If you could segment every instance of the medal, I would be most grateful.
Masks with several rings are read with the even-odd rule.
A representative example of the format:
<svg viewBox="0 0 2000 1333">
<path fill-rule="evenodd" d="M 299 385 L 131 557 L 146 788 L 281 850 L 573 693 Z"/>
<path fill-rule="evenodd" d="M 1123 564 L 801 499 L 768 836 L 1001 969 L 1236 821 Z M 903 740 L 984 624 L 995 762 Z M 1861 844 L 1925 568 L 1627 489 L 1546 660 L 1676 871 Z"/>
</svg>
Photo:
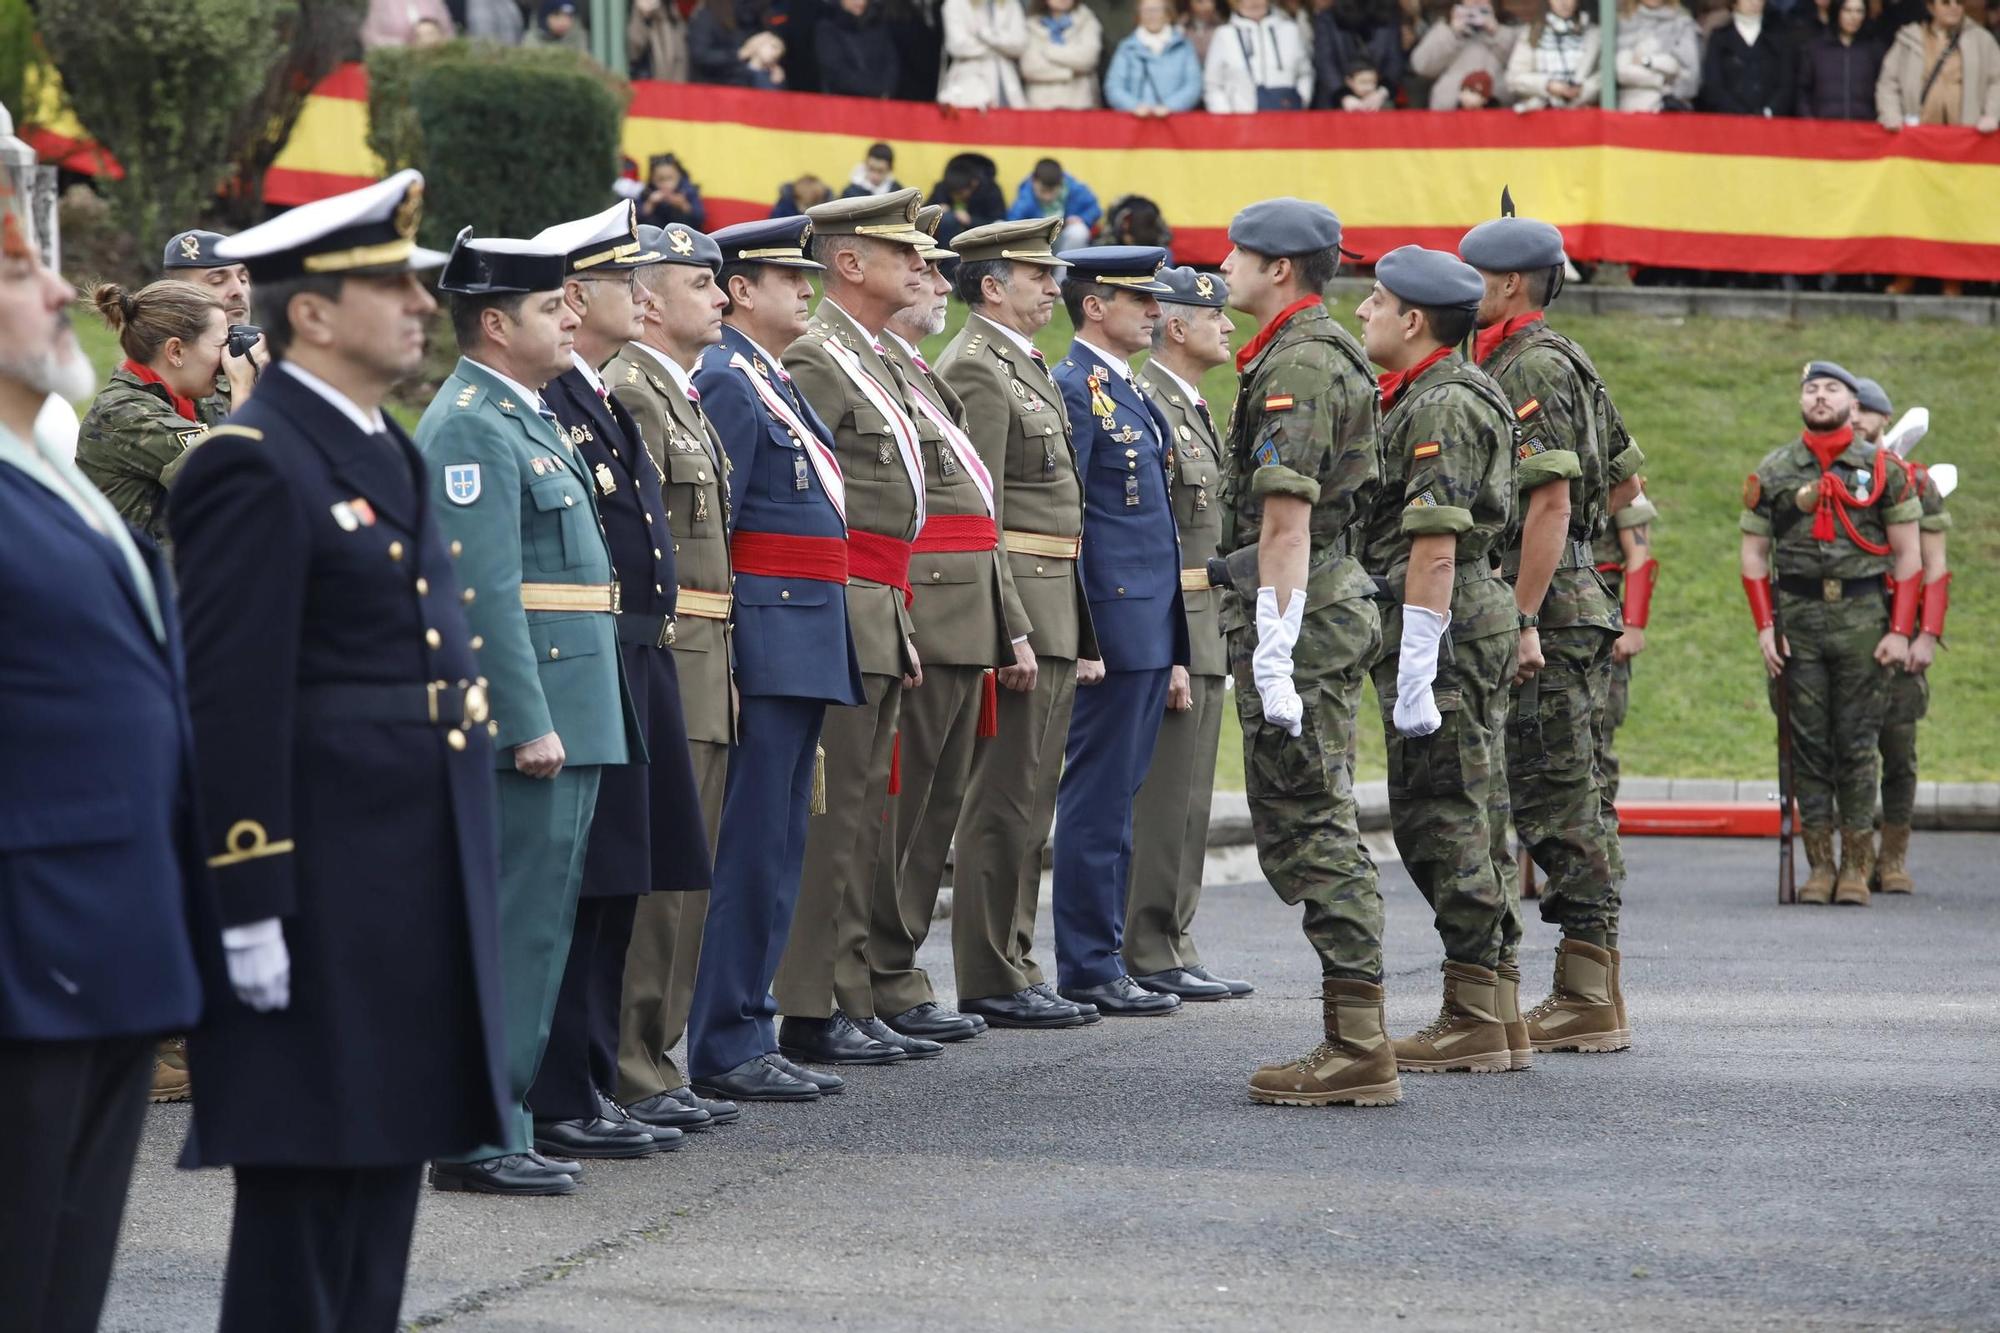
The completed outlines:
<svg viewBox="0 0 2000 1333">
<path fill-rule="evenodd" d="M 617 488 L 617 482 L 608 465 L 599 462 L 594 469 L 594 473 L 600 493 L 607 496 L 615 492 Z"/>
</svg>

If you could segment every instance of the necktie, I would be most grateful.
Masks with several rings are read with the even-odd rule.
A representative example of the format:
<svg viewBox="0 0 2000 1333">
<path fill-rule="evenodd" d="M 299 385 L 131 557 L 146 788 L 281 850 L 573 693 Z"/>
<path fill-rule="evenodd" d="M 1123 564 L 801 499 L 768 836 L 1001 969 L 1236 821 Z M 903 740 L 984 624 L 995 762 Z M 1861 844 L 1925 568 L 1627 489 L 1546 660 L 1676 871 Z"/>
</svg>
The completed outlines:
<svg viewBox="0 0 2000 1333">
<path fill-rule="evenodd" d="M 701 400 L 701 396 L 697 388 L 690 384 L 686 387 L 686 395 L 689 401 L 699 407 Z"/>
<path fill-rule="evenodd" d="M 921 354 L 913 350 L 911 354 L 914 363 L 918 369 L 927 375 L 932 374 L 931 369 L 927 364 Z"/>
<path fill-rule="evenodd" d="M 547 409 L 545 405 L 538 405 L 536 409 L 538 414 L 551 428 L 562 443 L 573 451 L 573 445 L 570 444 L 568 435 L 554 413 Z"/>
</svg>

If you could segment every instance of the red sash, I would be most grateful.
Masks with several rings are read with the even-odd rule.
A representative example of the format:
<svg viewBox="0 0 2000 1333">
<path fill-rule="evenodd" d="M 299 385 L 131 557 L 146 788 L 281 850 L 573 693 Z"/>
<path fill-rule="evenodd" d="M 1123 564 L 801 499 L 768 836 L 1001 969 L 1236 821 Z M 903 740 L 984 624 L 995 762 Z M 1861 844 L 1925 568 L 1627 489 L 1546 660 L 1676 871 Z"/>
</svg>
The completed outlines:
<svg viewBox="0 0 2000 1333">
<path fill-rule="evenodd" d="M 998 547 L 998 531 L 993 519 L 983 514 L 931 514 L 910 549 L 918 553 L 979 552 L 994 550 Z"/>
<path fill-rule="evenodd" d="M 739 530 L 731 537 L 730 554 L 734 572 L 784 578 L 791 577 L 838 583 L 847 583 L 850 566 L 849 542 L 840 538 L 789 535 Z"/>
<path fill-rule="evenodd" d="M 912 551 L 912 544 L 863 530 L 850 530 L 848 540 L 849 572 L 850 578 L 858 577 L 899 589 L 904 595 L 906 608 L 913 599 L 909 578 L 909 567 Z"/>
</svg>

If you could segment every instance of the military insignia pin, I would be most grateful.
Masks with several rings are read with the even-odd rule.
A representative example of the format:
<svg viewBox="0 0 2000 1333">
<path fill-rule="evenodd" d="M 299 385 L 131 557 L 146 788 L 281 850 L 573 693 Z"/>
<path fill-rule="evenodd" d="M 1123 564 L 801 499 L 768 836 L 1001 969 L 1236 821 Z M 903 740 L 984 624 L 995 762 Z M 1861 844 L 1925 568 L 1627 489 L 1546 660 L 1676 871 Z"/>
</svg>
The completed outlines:
<svg viewBox="0 0 2000 1333">
<path fill-rule="evenodd" d="M 482 487 L 481 465 L 477 464 L 447 465 L 444 471 L 446 496 L 455 504 L 466 506 L 478 500 Z"/>
<path fill-rule="evenodd" d="M 668 231 L 668 242 L 671 249 L 677 254 L 685 256 L 691 254 L 695 247 L 691 236 L 683 228 L 675 227 Z"/>
<path fill-rule="evenodd" d="M 1205 299 L 1214 296 L 1214 282 L 1208 275 L 1201 275 L 1196 278 L 1195 287 L 1197 295 Z"/>
<path fill-rule="evenodd" d="M 599 462 L 594 469 L 594 475 L 601 494 L 608 495 L 614 493 L 617 488 L 616 480 L 608 465 Z"/>
<path fill-rule="evenodd" d="M 192 234 L 182 236 L 179 247 L 183 258 L 190 261 L 198 260 L 200 251 L 200 243 L 198 237 Z"/>
</svg>

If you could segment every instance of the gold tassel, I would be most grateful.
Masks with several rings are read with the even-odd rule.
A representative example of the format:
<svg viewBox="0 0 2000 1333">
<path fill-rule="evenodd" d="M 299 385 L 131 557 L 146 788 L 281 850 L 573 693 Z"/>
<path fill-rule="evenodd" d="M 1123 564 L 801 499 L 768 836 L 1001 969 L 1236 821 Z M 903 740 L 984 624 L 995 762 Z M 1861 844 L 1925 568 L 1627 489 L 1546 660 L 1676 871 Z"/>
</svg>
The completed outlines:
<svg viewBox="0 0 2000 1333">
<path fill-rule="evenodd" d="M 826 773 L 825 768 L 826 754 L 823 746 L 816 746 L 811 794 L 809 804 L 809 814 L 816 815 L 826 814 L 827 809 Z"/>
</svg>

